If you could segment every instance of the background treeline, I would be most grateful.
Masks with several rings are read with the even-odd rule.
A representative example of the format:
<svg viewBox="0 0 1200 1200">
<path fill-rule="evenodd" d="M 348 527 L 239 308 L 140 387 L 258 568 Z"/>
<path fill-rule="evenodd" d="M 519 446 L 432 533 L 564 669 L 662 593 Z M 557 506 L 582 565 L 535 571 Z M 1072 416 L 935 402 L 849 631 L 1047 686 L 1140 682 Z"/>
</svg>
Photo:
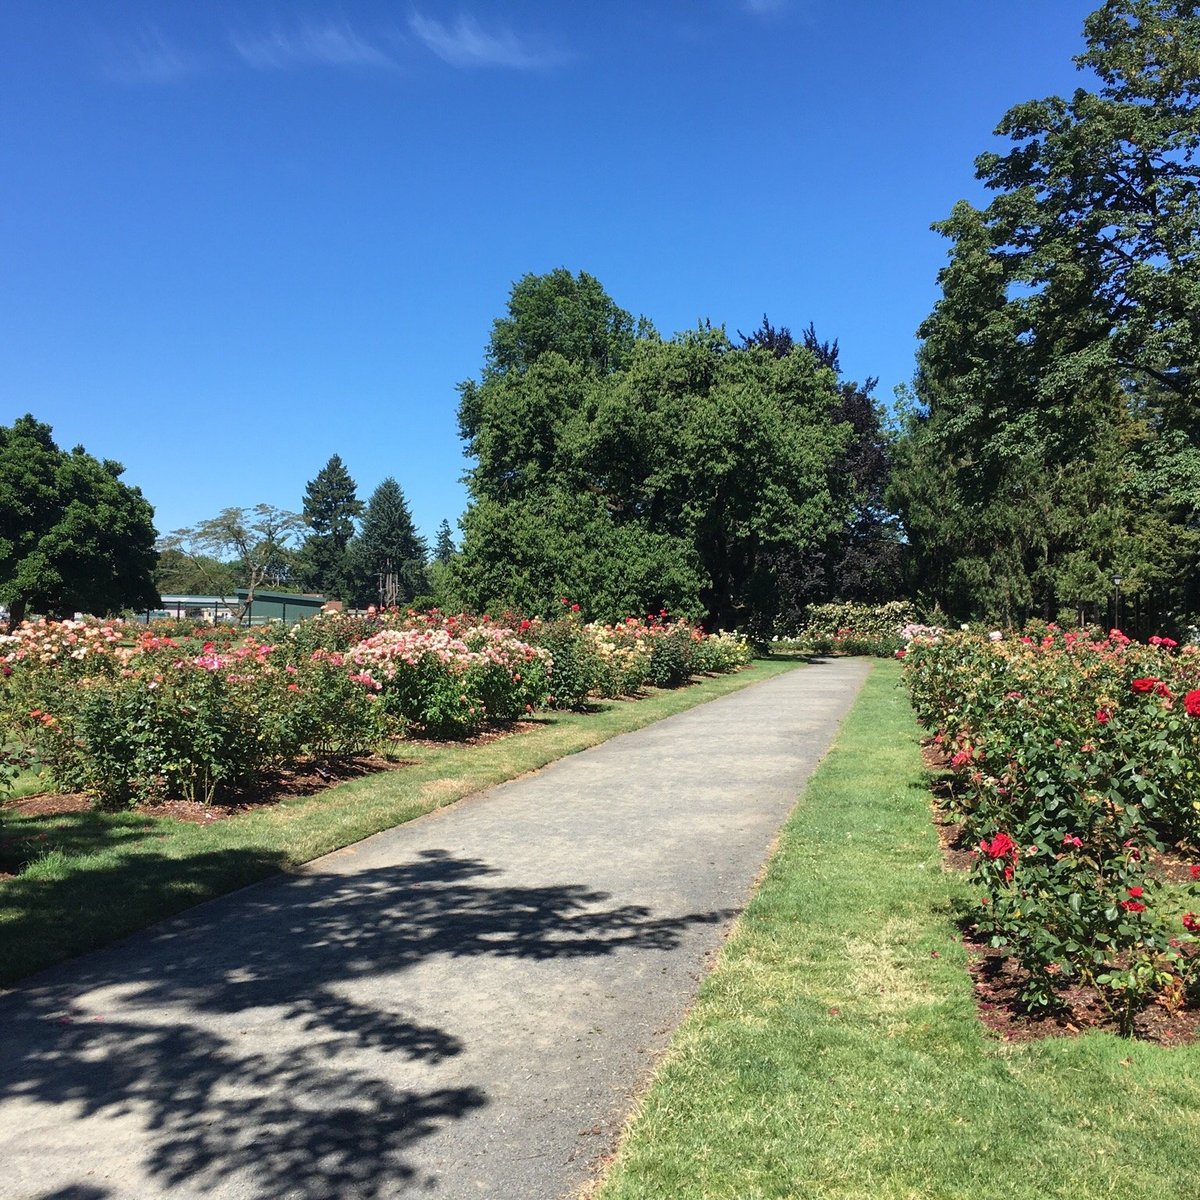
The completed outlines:
<svg viewBox="0 0 1200 1200">
<path fill-rule="evenodd" d="M 770 324 L 735 338 L 706 322 L 669 339 L 618 305 L 593 276 L 562 269 L 518 280 L 487 341 L 481 373 L 460 385 L 458 420 L 471 466 L 459 550 L 445 521 L 432 560 L 393 478 L 361 502 L 344 462 L 335 454 L 304 492 L 302 512 L 232 509 L 161 541 L 153 579 L 151 511 L 138 492 L 119 482 L 120 466 L 59 450 L 32 416 L 0 431 L 0 604 L 51 612 L 144 605 L 151 590 L 188 592 L 271 586 L 319 591 L 355 604 L 427 601 L 446 607 L 552 613 L 566 596 L 594 619 L 663 610 L 763 636 L 794 631 L 813 602 L 910 598 L 925 618 L 1018 624 L 1027 618 L 1110 621 L 1119 577 L 1123 623 L 1134 632 L 1177 632 L 1200 624 L 1200 5 L 1196 0 L 1109 0 L 1086 20 L 1081 86 L 1074 94 L 1017 104 L 996 129 L 1009 148 L 980 156 L 976 172 L 992 196 L 983 208 L 960 201 L 936 227 L 951 243 L 936 305 L 921 327 L 915 381 L 889 413 L 874 400 L 874 382 L 843 379 L 836 344 Z M 87 520 L 76 500 L 103 516 Z"/>
<path fill-rule="evenodd" d="M 448 521 L 439 526 L 432 558 L 426 540 L 418 534 L 402 489 L 392 476 L 383 480 L 365 503 L 358 498 L 356 485 L 340 456 L 335 453 L 305 488 L 301 513 L 260 505 L 248 510 L 230 508 L 190 529 L 178 530 L 161 541 L 155 580 L 161 594 L 231 594 L 235 588 L 274 589 L 320 593 L 358 607 L 407 604 L 426 593 L 455 549 Z"/>
</svg>

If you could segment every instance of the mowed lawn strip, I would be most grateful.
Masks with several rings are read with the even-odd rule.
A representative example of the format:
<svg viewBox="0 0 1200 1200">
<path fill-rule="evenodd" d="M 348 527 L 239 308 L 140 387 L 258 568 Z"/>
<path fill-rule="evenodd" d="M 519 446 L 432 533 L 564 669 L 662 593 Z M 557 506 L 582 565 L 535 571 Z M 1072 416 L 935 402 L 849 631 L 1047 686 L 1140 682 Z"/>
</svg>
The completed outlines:
<svg viewBox="0 0 1200 1200">
<path fill-rule="evenodd" d="M 787 825 L 759 892 L 745 912 L 661 1065 L 596 1200 L 704 1200 L 936 1198 L 1174 1200 L 1197 1195 L 1200 1160 L 1200 1046 L 1168 1049 L 1101 1034 L 1023 1044 L 1002 1043 L 986 1035 L 975 1015 L 964 950 L 954 937 L 951 905 L 966 883 L 943 872 L 912 715 L 894 663 L 878 664 L 830 755 L 815 774 Z"/>
<path fill-rule="evenodd" d="M 688 688 L 655 691 L 636 701 L 604 702 L 592 713 L 555 713 L 538 718 L 536 729 L 480 745 L 398 746 L 411 765 L 346 782 L 310 797 L 290 799 L 272 807 L 205 825 L 120 813 L 87 813 L 25 818 L 10 810 L 0 820 L 0 837 L 31 841 L 42 848 L 40 857 L 21 874 L 0 883 L 0 983 L 10 983 L 35 970 L 109 942 L 192 905 L 300 864 L 608 739 L 794 668 L 793 662 L 761 660 L 735 674 L 701 678 Z"/>
</svg>

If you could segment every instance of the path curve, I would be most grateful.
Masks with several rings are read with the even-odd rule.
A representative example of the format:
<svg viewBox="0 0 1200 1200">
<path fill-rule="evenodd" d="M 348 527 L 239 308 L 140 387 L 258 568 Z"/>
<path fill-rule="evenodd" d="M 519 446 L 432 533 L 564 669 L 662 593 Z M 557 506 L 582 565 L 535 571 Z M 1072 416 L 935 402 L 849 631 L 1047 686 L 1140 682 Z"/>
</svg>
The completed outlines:
<svg viewBox="0 0 1200 1200">
<path fill-rule="evenodd" d="M 639 1087 L 687 1006 L 806 778 L 832 741 L 871 664 L 843 658 L 795 670 L 633 732 L 311 863 L 300 874 L 268 880 L 197 908 L 104 950 L 42 973 L 0 999 L 0 1196 L 43 1200 L 428 1197 L 551 1200 L 577 1192 L 595 1160 L 610 1149 Z"/>
</svg>

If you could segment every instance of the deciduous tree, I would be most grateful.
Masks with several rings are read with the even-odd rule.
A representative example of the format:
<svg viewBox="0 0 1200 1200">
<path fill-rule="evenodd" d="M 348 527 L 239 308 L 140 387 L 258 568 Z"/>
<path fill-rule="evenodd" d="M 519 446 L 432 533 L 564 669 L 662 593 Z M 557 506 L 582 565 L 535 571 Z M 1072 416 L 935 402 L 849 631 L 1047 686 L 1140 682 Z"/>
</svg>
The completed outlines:
<svg viewBox="0 0 1200 1200">
<path fill-rule="evenodd" d="M 1085 21 L 1086 51 L 1075 61 L 1098 77 L 1097 88 L 1017 105 L 997 129 L 1012 141 L 1011 150 L 979 156 L 976 170 L 995 197 L 981 210 L 961 201 L 937 228 L 951 240 L 949 263 L 939 276 L 943 294 L 922 328 L 914 401 L 904 416 L 892 494 L 903 513 L 911 548 L 914 585 L 954 613 L 1017 621 L 1027 614 L 1105 616 L 1109 576 L 1118 572 L 1147 626 L 1186 622 L 1196 606 L 1197 365 L 1200 354 L 1200 10 L 1185 0 L 1110 0 Z"/>
<path fill-rule="evenodd" d="M 110 460 L 98 460 L 79 447 L 65 453 L 53 441 L 51 427 L 27 415 L 0 429 L 0 599 L 8 608 L 14 625 L 30 610 L 60 616 L 77 611 L 107 614 L 127 608 L 152 608 L 159 600 L 152 576 L 156 560 L 153 510 L 137 488 L 121 483 L 122 466 Z"/>
<path fill-rule="evenodd" d="M 303 520 L 298 514 L 266 504 L 259 504 L 250 509 L 230 507 L 193 527 L 173 531 L 160 545 L 161 551 L 176 550 L 194 557 L 207 556 L 236 562 L 241 586 L 248 592 L 238 619 L 245 615 L 257 592 L 268 584 L 279 586 L 284 585 L 294 564 L 293 546 L 303 526 Z"/>
</svg>

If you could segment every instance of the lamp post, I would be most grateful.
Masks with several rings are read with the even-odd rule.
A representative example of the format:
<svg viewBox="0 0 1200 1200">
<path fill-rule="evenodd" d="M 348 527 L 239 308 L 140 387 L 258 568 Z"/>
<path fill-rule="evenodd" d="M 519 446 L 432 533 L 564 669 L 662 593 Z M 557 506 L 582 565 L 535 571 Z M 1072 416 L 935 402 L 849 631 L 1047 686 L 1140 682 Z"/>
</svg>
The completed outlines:
<svg viewBox="0 0 1200 1200">
<path fill-rule="evenodd" d="M 1113 573 L 1110 577 L 1112 583 L 1114 587 L 1114 623 L 1113 628 L 1119 629 L 1121 616 L 1120 609 L 1120 586 L 1122 582 L 1122 576 L 1118 573 Z"/>
</svg>

